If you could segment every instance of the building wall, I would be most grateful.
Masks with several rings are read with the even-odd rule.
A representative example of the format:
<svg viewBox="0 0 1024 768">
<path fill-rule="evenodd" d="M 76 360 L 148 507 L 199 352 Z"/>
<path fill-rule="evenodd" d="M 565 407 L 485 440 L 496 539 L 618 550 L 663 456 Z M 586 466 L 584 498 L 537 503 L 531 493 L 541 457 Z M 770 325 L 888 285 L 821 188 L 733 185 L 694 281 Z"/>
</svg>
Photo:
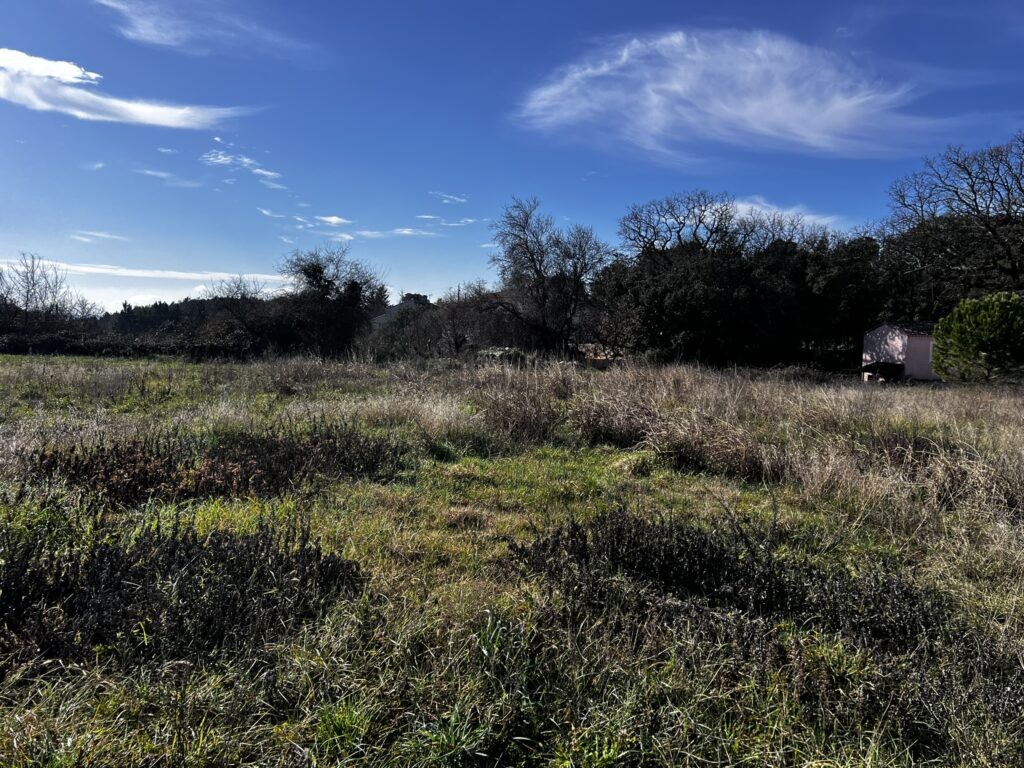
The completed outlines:
<svg viewBox="0 0 1024 768">
<path fill-rule="evenodd" d="M 865 365 L 876 362 L 893 363 L 905 363 L 907 354 L 908 338 L 903 332 L 889 325 L 883 325 L 865 334 L 862 356 L 862 364 Z"/>
<path fill-rule="evenodd" d="M 905 364 L 905 375 L 907 379 L 924 380 L 937 380 L 940 378 L 933 372 L 932 363 L 933 347 L 934 339 L 930 336 L 908 336 L 907 341 Z"/>
</svg>

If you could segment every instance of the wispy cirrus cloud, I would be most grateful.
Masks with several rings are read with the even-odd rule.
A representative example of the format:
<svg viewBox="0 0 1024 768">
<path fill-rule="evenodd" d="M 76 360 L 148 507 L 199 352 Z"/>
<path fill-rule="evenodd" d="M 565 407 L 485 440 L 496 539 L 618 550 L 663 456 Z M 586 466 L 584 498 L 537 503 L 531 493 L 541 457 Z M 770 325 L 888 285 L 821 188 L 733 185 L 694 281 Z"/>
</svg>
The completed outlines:
<svg viewBox="0 0 1024 768">
<path fill-rule="evenodd" d="M 59 112 L 82 120 L 112 122 L 185 129 L 209 129 L 230 118 L 247 114 L 250 110 L 234 107 L 180 105 L 154 101 L 118 98 L 93 89 L 103 77 L 71 62 L 50 60 L 10 49 L 0 48 L 0 99 L 37 111 Z"/>
<path fill-rule="evenodd" d="M 258 212 L 267 217 L 277 219 L 286 218 L 285 214 L 276 214 L 269 210 L 265 208 L 260 207 L 257 208 Z"/>
<path fill-rule="evenodd" d="M 366 239 L 380 239 L 394 237 L 438 237 L 438 233 L 426 230 L 411 228 L 396 228 L 388 230 L 357 230 L 354 234 Z"/>
<path fill-rule="evenodd" d="M 282 174 L 265 168 L 261 163 L 244 154 L 235 154 L 219 149 L 214 149 L 207 152 L 200 157 L 200 161 L 208 166 L 227 169 L 239 168 L 248 171 L 256 177 L 258 181 L 266 187 L 272 189 L 287 189 L 287 187 L 275 180 L 281 178 Z M 216 142 L 224 144 L 223 140 L 215 138 Z"/>
<path fill-rule="evenodd" d="M 243 154 L 232 154 L 218 149 L 214 149 L 203 154 L 199 159 L 206 165 L 218 167 L 241 167 L 249 170 L 256 169 L 261 167 L 259 163 L 253 159 Z"/>
<path fill-rule="evenodd" d="M 145 176 L 158 179 L 164 182 L 168 187 L 187 188 L 198 188 L 204 186 L 202 181 L 183 179 L 173 173 L 165 171 L 144 168 L 142 169 L 136 169 L 136 173 Z"/>
<path fill-rule="evenodd" d="M 261 23 L 253 17 L 252 4 L 245 6 L 225 0 L 93 0 L 97 4 L 117 13 L 119 20 L 117 30 L 124 38 L 143 44 L 173 48 L 187 53 L 202 54 L 226 50 L 247 55 L 254 49 L 282 56 L 316 52 L 315 46 L 298 40 Z"/>
<path fill-rule="evenodd" d="M 481 219 L 471 218 L 462 218 L 454 221 L 450 221 L 441 216 L 424 214 L 415 216 L 416 219 L 430 222 L 429 226 L 460 227 L 467 226 L 481 221 Z"/>
<path fill-rule="evenodd" d="M 463 204 L 468 202 L 468 197 L 465 195 L 450 194 L 437 191 L 432 191 L 427 193 L 436 198 L 444 204 Z"/>
<path fill-rule="evenodd" d="M 833 214 L 826 214 L 815 212 L 803 205 L 781 206 L 771 203 L 762 196 L 752 196 L 736 199 L 734 203 L 741 214 L 758 213 L 772 216 L 779 215 L 786 217 L 798 217 L 808 224 L 829 227 L 841 226 L 844 222 L 846 217 Z"/>
<path fill-rule="evenodd" d="M 851 58 L 768 31 L 710 30 L 682 30 L 606 42 L 558 71 L 526 96 L 517 116 L 529 128 L 630 145 L 669 161 L 694 160 L 700 150 L 714 144 L 753 149 L 777 149 L 842 156 L 869 156 L 909 149 L 962 119 L 958 118 L 931 118 L 911 113 L 906 107 L 928 86 L 922 83 L 888 82 Z"/>
<path fill-rule="evenodd" d="M 45 263 L 71 275 L 94 275 L 129 278 L 142 278 L 162 280 L 214 281 L 236 277 L 237 273 L 213 271 L 185 271 L 158 269 L 138 268 L 104 264 L 74 263 L 52 260 L 40 260 Z M 286 282 L 284 277 L 274 274 L 247 274 L 246 277 L 265 282 Z M 14 264 L 16 260 L 0 260 L 0 264 Z"/>
<path fill-rule="evenodd" d="M 335 215 L 331 215 L 329 216 L 316 216 L 315 219 L 325 225 L 335 227 L 353 223 L 352 221 Z"/>
<path fill-rule="evenodd" d="M 127 242 L 129 238 L 104 231 L 84 230 L 80 230 L 70 235 L 71 239 L 84 243 L 93 243 L 98 240 Z"/>
</svg>

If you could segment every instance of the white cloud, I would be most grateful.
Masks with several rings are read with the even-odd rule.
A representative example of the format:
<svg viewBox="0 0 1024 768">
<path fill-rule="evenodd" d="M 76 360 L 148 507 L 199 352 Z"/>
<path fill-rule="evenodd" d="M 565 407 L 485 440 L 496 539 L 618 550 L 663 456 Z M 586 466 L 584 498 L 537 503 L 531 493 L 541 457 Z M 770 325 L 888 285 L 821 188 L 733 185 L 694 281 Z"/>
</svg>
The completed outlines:
<svg viewBox="0 0 1024 768">
<path fill-rule="evenodd" d="M 468 202 L 468 198 L 464 195 L 457 195 L 434 191 L 428 193 L 433 196 L 445 204 L 462 204 Z"/>
<path fill-rule="evenodd" d="M 523 123 L 537 130 L 562 131 L 601 142 L 603 136 L 673 160 L 694 159 L 699 144 L 718 143 L 753 149 L 774 148 L 852 156 L 872 155 L 910 145 L 943 122 L 911 115 L 902 109 L 914 95 L 909 83 L 885 83 L 851 59 L 767 31 L 692 30 L 637 37 L 606 44 L 558 71 L 543 85 L 530 92 L 518 112 Z"/>
<path fill-rule="evenodd" d="M 221 50 L 228 48 L 246 52 L 255 48 L 277 54 L 298 53 L 313 50 L 312 46 L 301 42 L 231 11 L 222 0 L 93 0 L 98 4 L 119 13 L 122 22 L 117 29 L 122 36 L 138 43 L 175 48 L 193 53 L 208 53 L 212 45 Z"/>
<path fill-rule="evenodd" d="M 310 234 L 319 236 L 335 242 L 348 242 L 354 240 L 355 236 L 347 232 L 342 232 L 334 230 L 325 230 L 309 229 L 300 226 L 299 229 Z"/>
<path fill-rule="evenodd" d="M 166 154 L 177 154 L 178 150 L 170 148 L 158 147 L 157 150 L 159 153 Z"/>
<path fill-rule="evenodd" d="M 256 209 L 263 215 L 267 217 L 278 219 L 285 218 L 285 214 L 276 214 L 269 210 L 261 207 Z"/>
<path fill-rule="evenodd" d="M 203 295 L 206 290 L 219 281 L 234 277 L 235 273 L 212 271 L 182 271 L 128 267 L 108 264 L 74 263 L 53 260 L 45 262 L 68 275 L 70 285 L 79 293 L 110 311 L 118 310 L 124 301 L 136 306 L 161 301 L 175 301 L 186 297 Z M 268 274 L 248 274 L 247 277 L 258 282 L 282 286 L 285 281 L 280 275 Z M 0 268 L 15 261 L 0 259 Z"/>
<path fill-rule="evenodd" d="M 175 178 L 173 173 L 148 169 L 140 169 L 135 172 L 143 175 L 167 181 Z"/>
<path fill-rule="evenodd" d="M 159 102 L 117 98 L 91 89 L 102 77 L 70 62 L 52 61 L 9 49 L 0 49 L 0 98 L 33 110 L 59 112 L 84 120 L 127 123 L 171 128 L 194 129 L 210 128 L 229 118 L 239 116 L 249 111 L 240 108 L 178 105 Z"/>
<path fill-rule="evenodd" d="M 212 167 L 227 168 L 239 168 L 247 170 L 257 177 L 258 181 L 266 187 L 272 189 L 282 190 L 288 188 L 273 180 L 281 178 L 282 174 L 264 168 L 261 163 L 250 157 L 243 154 L 233 154 L 220 149 L 213 149 L 203 154 L 200 158 L 201 162 Z M 218 137 L 214 137 L 214 141 L 224 144 L 223 140 Z"/>
<path fill-rule="evenodd" d="M 496 243 L 490 242 L 491 243 L 486 243 L 482 244 L 479 246 L 480 248 L 489 249 L 497 248 L 498 247 Z"/>
<path fill-rule="evenodd" d="M 236 155 L 221 150 L 215 149 L 207 152 L 199 158 L 204 164 L 216 167 L 232 167 L 236 166 L 251 170 L 259 167 L 259 163 L 251 158 L 242 154 Z"/>
<path fill-rule="evenodd" d="M 114 265 L 81 263 L 73 263 L 51 260 L 40 260 L 45 263 L 71 275 L 100 275 L 112 277 L 139 278 L 162 280 L 186 280 L 190 281 L 201 280 L 223 280 L 237 276 L 237 273 L 210 271 L 184 271 L 127 267 Z M 267 282 L 286 282 L 284 277 L 274 274 L 249 274 L 245 277 Z M 0 260 L 0 264 L 15 264 L 15 260 Z"/>
<path fill-rule="evenodd" d="M 395 236 L 437 236 L 437 233 L 432 232 L 419 229 L 409 228 L 397 228 L 391 231 Z"/>
<path fill-rule="evenodd" d="M 98 161 L 89 164 L 85 166 L 85 170 L 96 171 L 103 170 L 106 166 L 106 162 Z"/>
<path fill-rule="evenodd" d="M 315 219 L 320 222 L 329 226 L 335 227 L 353 223 L 347 219 L 334 215 L 328 216 L 316 216 Z"/>
<path fill-rule="evenodd" d="M 840 225 L 844 222 L 843 216 L 818 213 L 812 211 L 802 205 L 798 205 L 786 207 L 775 205 L 761 196 L 752 196 L 734 200 L 737 209 L 741 214 L 758 213 L 769 215 L 779 215 L 787 217 L 801 217 L 807 224 L 832 227 Z"/>
<path fill-rule="evenodd" d="M 295 244 L 296 241 L 287 237 L 283 236 L 279 236 L 279 238 L 283 243 L 291 245 Z"/>
<path fill-rule="evenodd" d="M 167 186 L 181 188 L 197 188 L 203 186 L 203 182 L 199 181 L 182 179 L 174 174 L 169 172 L 150 169 L 137 169 L 135 172 L 141 175 L 161 180 L 165 182 Z"/>
<path fill-rule="evenodd" d="M 441 220 L 441 217 L 434 215 L 417 215 L 416 217 L 417 219 L 426 220 L 436 221 Z"/>
<path fill-rule="evenodd" d="M 30 55 L 20 51 L 3 48 L 0 52 L 0 70 L 6 71 L 10 76 L 22 76 L 47 79 L 66 84 L 96 84 L 102 79 L 101 75 L 87 71 L 74 63 L 62 61 L 53 61 Z"/>
<path fill-rule="evenodd" d="M 444 221 L 441 222 L 441 226 L 450 227 L 461 227 L 470 225 L 476 223 L 479 219 L 469 218 L 463 218 L 459 220 L 454 222 Z"/>
<path fill-rule="evenodd" d="M 103 231 L 79 230 L 71 235 L 72 239 L 85 243 L 91 243 L 97 240 L 118 241 L 127 242 L 129 238 Z"/>
<path fill-rule="evenodd" d="M 438 233 L 425 230 L 409 228 L 397 228 L 389 230 L 359 230 L 354 234 L 367 239 L 379 239 L 393 237 L 437 237 Z"/>
</svg>

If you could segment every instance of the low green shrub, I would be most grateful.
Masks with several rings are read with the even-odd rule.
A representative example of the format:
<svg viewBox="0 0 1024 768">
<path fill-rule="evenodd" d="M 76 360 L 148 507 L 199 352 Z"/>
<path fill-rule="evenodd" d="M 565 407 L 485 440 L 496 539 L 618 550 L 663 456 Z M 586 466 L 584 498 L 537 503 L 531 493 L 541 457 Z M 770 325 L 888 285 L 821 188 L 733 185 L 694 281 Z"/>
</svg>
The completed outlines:
<svg viewBox="0 0 1024 768">
<path fill-rule="evenodd" d="M 0 533 L 0 656 L 30 658 L 37 655 L 66 660 L 83 660 L 97 653 L 111 652 L 124 659 L 201 661 L 223 651 L 253 650 L 270 641 L 285 637 L 305 622 L 316 618 L 337 599 L 361 594 L 367 578 L 357 563 L 322 551 L 304 526 L 263 524 L 252 534 L 217 532 L 202 537 L 192 527 L 144 528 L 124 543 L 99 534 L 82 547 L 53 550 L 43 535 Z"/>
<path fill-rule="evenodd" d="M 305 424 L 290 422 L 209 432 L 193 432 L 180 428 L 170 428 L 122 439 L 104 438 L 95 441 L 43 446 L 25 458 L 22 471 L 31 478 L 59 479 L 122 504 L 136 504 L 152 498 L 170 499 L 281 494 L 318 478 L 359 477 L 388 480 L 398 471 L 409 448 L 396 438 L 369 434 L 354 422 L 317 419 Z"/>
</svg>

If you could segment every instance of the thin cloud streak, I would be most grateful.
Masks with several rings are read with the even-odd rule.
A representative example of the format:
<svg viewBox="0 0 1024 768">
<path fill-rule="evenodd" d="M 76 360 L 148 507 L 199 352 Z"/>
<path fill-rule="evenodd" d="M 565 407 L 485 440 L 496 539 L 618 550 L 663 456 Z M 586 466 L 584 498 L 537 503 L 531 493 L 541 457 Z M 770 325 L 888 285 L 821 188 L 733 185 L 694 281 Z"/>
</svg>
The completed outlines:
<svg viewBox="0 0 1024 768">
<path fill-rule="evenodd" d="M 468 202 L 468 197 L 464 195 L 457 195 L 434 191 L 427 193 L 436 198 L 444 204 L 463 204 Z"/>
<path fill-rule="evenodd" d="M 354 234 L 367 239 L 380 239 L 394 237 L 439 237 L 438 233 L 420 229 L 408 228 L 397 228 L 389 230 L 357 230 Z"/>
<path fill-rule="evenodd" d="M 113 277 L 154 279 L 161 280 L 223 280 L 236 277 L 237 273 L 209 271 L 184 271 L 135 268 L 102 264 L 74 263 L 51 260 L 40 260 L 45 264 L 72 275 L 99 275 Z M 267 282 L 287 282 L 281 275 L 253 273 L 244 275 L 245 277 Z M 0 260 L 0 264 L 9 265 L 17 263 L 14 259 Z"/>
<path fill-rule="evenodd" d="M 135 172 L 141 175 L 158 179 L 164 181 L 167 186 L 179 188 L 198 188 L 203 186 L 203 182 L 191 180 L 182 179 L 174 174 L 169 172 L 150 169 L 137 169 Z"/>
<path fill-rule="evenodd" d="M 246 108 L 180 105 L 155 101 L 123 99 L 89 89 L 101 81 L 102 77 L 70 62 L 53 61 L 9 49 L 0 49 L 0 99 L 37 111 L 58 112 L 86 121 L 113 122 L 182 129 L 208 129 L 216 126 L 228 119 L 250 113 Z"/>
<path fill-rule="evenodd" d="M 838 215 L 817 213 L 802 205 L 786 207 L 775 205 L 761 196 L 751 196 L 735 200 L 734 203 L 741 214 L 758 213 L 769 215 L 779 215 L 787 217 L 799 217 L 809 224 L 826 227 L 842 226 L 846 218 Z"/>
<path fill-rule="evenodd" d="M 274 180 L 281 178 L 282 174 L 265 168 L 260 162 L 244 154 L 233 154 L 220 149 L 214 149 L 205 153 L 200 157 L 200 161 L 209 166 L 218 168 L 231 169 L 239 168 L 248 171 L 255 176 L 260 183 L 269 189 L 282 190 L 288 188 Z M 215 141 L 221 144 L 225 143 L 219 137 L 215 137 Z"/>
<path fill-rule="evenodd" d="M 128 242 L 129 238 L 103 231 L 80 230 L 73 233 L 70 237 L 74 240 L 85 243 L 92 243 L 98 240 Z"/>
</svg>

